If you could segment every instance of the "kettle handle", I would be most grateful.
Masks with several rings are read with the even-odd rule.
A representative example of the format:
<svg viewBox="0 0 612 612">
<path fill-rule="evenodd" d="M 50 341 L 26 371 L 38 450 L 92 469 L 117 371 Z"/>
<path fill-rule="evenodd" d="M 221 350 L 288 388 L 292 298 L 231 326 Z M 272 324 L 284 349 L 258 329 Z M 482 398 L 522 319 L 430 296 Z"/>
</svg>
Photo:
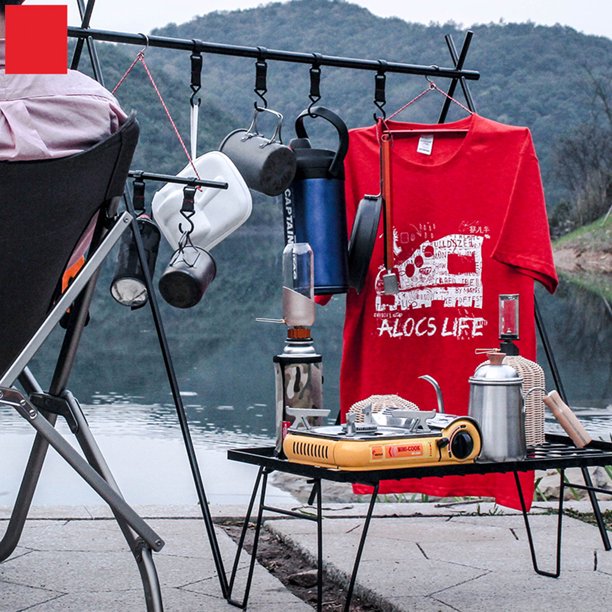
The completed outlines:
<svg viewBox="0 0 612 612">
<path fill-rule="evenodd" d="M 348 151 L 349 141 L 348 129 L 343 120 L 334 112 L 322 106 L 315 106 L 301 112 L 296 119 L 295 124 L 295 130 L 298 138 L 309 138 L 303 123 L 305 117 L 313 117 L 311 118 L 321 117 L 330 123 L 336 128 L 339 138 L 339 145 L 335 156 L 330 164 L 329 171 L 332 176 L 337 176 L 340 172 L 345 157 Z"/>
</svg>

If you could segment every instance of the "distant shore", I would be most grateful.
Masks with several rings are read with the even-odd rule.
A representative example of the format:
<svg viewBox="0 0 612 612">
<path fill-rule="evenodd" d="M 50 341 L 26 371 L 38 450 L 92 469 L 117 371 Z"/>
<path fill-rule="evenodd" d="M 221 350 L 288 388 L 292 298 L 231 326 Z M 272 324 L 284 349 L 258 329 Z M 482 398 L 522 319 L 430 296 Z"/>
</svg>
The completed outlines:
<svg viewBox="0 0 612 612">
<path fill-rule="evenodd" d="M 612 250 L 599 251 L 585 249 L 578 247 L 564 246 L 554 249 L 554 259 L 556 267 L 560 271 L 572 273 L 577 273 L 584 272 L 598 274 L 612 275 Z"/>
<path fill-rule="evenodd" d="M 605 216 L 587 225 L 578 228 L 555 241 L 553 245 L 554 260 L 558 271 L 573 274 L 582 274 L 612 276 L 612 216 Z"/>
</svg>

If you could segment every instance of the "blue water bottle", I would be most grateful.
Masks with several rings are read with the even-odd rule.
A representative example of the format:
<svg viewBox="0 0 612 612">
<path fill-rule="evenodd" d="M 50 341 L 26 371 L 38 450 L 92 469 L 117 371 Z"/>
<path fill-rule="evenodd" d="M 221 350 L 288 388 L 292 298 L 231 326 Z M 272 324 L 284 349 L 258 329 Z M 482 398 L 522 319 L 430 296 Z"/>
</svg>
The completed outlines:
<svg viewBox="0 0 612 612">
<path fill-rule="evenodd" d="M 297 118 L 295 124 L 296 137 L 288 144 L 296 153 L 297 166 L 295 178 L 283 194 L 283 207 L 285 222 L 285 243 L 310 243 L 314 256 L 314 294 L 332 294 L 346 292 L 348 288 L 347 237 L 345 207 L 343 162 L 348 150 L 348 130 L 343 121 L 333 112 L 321 106 L 315 106 L 302 112 Z M 313 148 L 303 124 L 305 117 L 323 118 L 336 128 L 339 138 L 337 151 Z"/>
</svg>

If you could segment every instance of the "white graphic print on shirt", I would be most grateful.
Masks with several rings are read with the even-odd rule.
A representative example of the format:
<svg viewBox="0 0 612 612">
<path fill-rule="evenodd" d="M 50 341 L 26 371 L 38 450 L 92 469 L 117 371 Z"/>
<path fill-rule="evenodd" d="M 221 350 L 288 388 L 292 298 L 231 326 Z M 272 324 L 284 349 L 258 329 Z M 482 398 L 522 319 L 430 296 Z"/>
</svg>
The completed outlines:
<svg viewBox="0 0 612 612">
<path fill-rule="evenodd" d="M 399 292 L 395 295 L 383 295 L 383 275 L 385 271 L 382 266 L 375 280 L 376 298 L 374 316 L 380 319 L 379 336 L 387 335 L 394 337 L 443 335 L 459 338 L 469 338 L 481 335 L 487 320 L 481 317 L 461 316 L 447 316 L 441 321 L 432 316 L 413 317 L 408 315 L 412 311 L 431 308 L 433 302 L 441 303 L 444 308 L 462 309 L 471 308 L 483 309 L 482 268 L 482 247 L 484 236 L 458 233 L 448 235 L 436 240 L 424 240 L 411 249 L 410 255 L 394 267 L 399 283 Z M 398 250 L 394 244 L 394 251 L 397 256 Z"/>
</svg>

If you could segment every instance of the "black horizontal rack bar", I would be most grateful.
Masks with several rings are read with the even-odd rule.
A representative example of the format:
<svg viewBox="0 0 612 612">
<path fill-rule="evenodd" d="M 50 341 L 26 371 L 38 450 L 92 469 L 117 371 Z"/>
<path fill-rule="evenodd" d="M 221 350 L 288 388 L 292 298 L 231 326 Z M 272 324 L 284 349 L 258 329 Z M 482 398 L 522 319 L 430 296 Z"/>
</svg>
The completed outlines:
<svg viewBox="0 0 612 612">
<path fill-rule="evenodd" d="M 204 179 L 199 179 L 195 177 L 183 177 L 171 175 L 133 170 L 128 173 L 129 177 L 137 179 L 187 185 L 190 186 L 214 188 L 224 190 L 228 190 L 228 183 Z"/>
<path fill-rule="evenodd" d="M 481 77 L 478 71 L 471 70 L 393 62 L 300 52 L 207 42 L 195 39 L 187 39 L 150 35 L 73 27 L 68 27 L 68 37 L 80 39 L 90 39 L 102 41 L 137 45 L 194 52 L 286 62 L 321 65 L 359 70 L 378 71 L 458 79 L 477 80 Z"/>
</svg>

